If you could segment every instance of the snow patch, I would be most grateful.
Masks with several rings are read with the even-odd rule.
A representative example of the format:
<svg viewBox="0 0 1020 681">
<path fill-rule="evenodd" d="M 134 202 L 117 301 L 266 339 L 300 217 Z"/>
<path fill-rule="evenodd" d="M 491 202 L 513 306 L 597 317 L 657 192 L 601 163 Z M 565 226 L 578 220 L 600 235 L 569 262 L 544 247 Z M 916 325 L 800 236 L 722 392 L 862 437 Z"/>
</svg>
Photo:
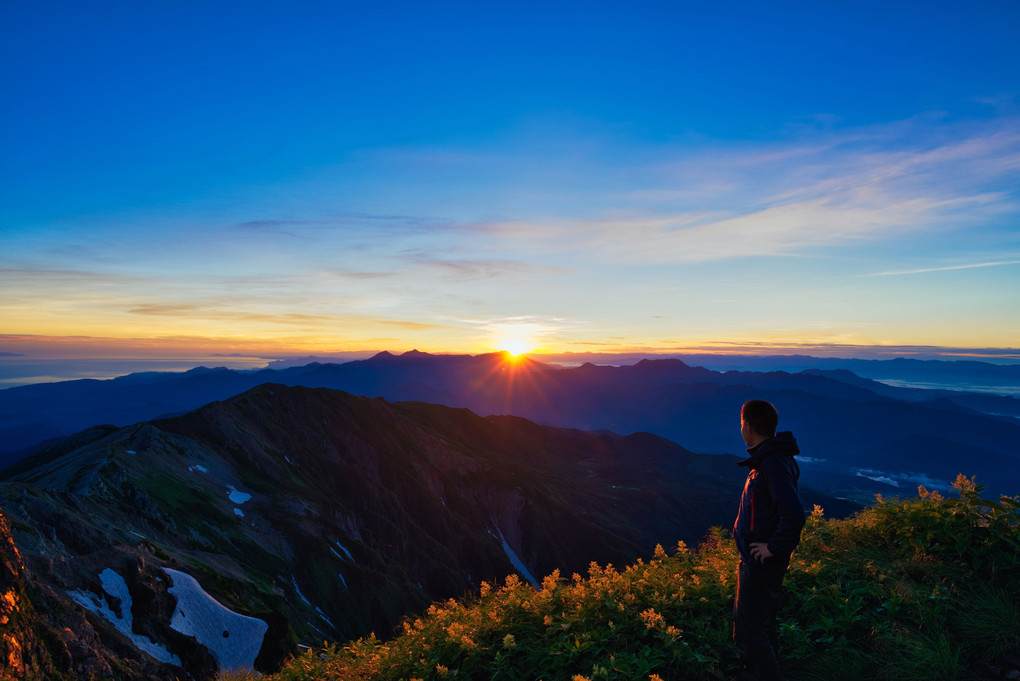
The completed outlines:
<svg viewBox="0 0 1020 681">
<path fill-rule="evenodd" d="M 244 517 L 245 515 L 243 511 L 240 508 L 236 507 L 233 510 L 234 514 L 240 517 Z"/>
<path fill-rule="evenodd" d="M 126 450 L 126 453 L 131 455 L 135 455 L 138 453 L 134 450 Z"/>
<path fill-rule="evenodd" d="M 324 614 L 322 610 L 317 607 L 315 609 L 318 614 L 322 620 L 326 622 L 329 626 L 335 630 L 337 630 L 335 626 L 329 618 Z"/>
<path fill-rule="evenodd" d="M 113 624 L 115 628 L 132 642 L 136 648 L 163 663 L 181 665 L 181 660 L 164 646 L 153 641 L 147 637 L 133 632 L 132 600 L 125 580 L 113 568 L 107 568 L 99 575 L 102 587 L 109 596 L 120 600 L 120 614 L 115 613 L 110 607 L 106 599 L 88 591 L 72 591 L 67 594 L 83 607 L 101 616 Z"/>
<path fill-rule="evenodd" d="M 498 526 L 494 525 L 503 549 L 511 563 L 534 588 L 539 588 L 539 583 L 531 573 L 523 562 L 508 544 Z"/>
<path fill-rule="evenodd" d="M 208 469 L 200 464 L 194 464 L 196 465 L 189 466 L 188 469 L 189 472 L 193 472 L 198 471 L 202 473 L 208 473 Z"/>
<path fill-rule="evenodd" d="M 297 583 L 296 579 L 292 574 L 291 578 L 292 584 L 297 594 L 301 600 L 309 606 L 312 607 L 311 602 L 304 596 L 299 587 Z"/>
<path fill-rule="evenodd" d="M 171 628 L 185 635 L 192 636 L 202 645 L 209 649 L 222 671 L 242 669 L 251 669 L 261 647 L 268 626 L 266 622 L 257 618 L 245 616 L 226 608 L 206 593 L 195 579 L 186 573 L 168 568 L 163 569 L 172 579 L 174 585 L 167 590 L 178 600 L 171 621 Z"/>
<path fill-rule="evenodd" d="M 338 541 L 335 541 L 336 545 L 345 553 L 348 559 L 352 562 L 356 562 L 353 557 L 349 550 L 345 547 Z"/>
<path fill-rule="evenodd" d="M 349 590 L 349 588 L 344 577 L 343 577 L 342 573 L 338 573 L 338 576 L 342 583 L 345 588 Z"/>
<path fill-rule="evenodd" d="M 227 485 L 228 493 L 228 498 L 233 502 L 240 505 L 248 501 L 252 498 L 252 495 L 244 492 L 238 491 L 233 485 Z"/>
</svg>

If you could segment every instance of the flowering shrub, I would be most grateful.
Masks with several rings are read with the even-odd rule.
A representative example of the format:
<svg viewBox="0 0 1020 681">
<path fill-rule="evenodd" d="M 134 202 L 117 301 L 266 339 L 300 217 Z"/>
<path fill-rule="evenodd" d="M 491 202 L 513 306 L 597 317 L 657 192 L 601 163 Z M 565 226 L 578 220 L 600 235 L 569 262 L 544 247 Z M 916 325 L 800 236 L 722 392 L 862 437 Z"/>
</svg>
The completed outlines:
<svg viewBox="0 0 1020 681">
<path fill-rule="evenodd" d="M 780 653 L 792 679 L 956 679 L 963 670 L 993 671 L 1003 657 L 1020 652 L 1020 546 L 1018 498 L 983 499 L 980 486 L 961 476 L 950 499 L 920 488 L 917 499 L 882 500 L 848 520 L 829 520 L 817 506 L 808 521 L 786 579 L 787 599 L 780 616 Z M 736 656 L 729 639 L 737 554 L 721 529 L 714 529 L 696 552 L 680 543 L 671 554 L 657 546 L 651 559 L 623 568 L 591 564 L 586 576 L 550 574 L 537 591 L 512 574 L 502 585 L 483 584 L 476 598 L 432 605 L 421 617 L 407 618 L 399 635 L 385 644 L 372 636 L 343 647 L 331 646 L 292 659 L 273 681 L 450 679 L 599 681 L 603 679 L 664 681 L 729 678 L 736 671 Z"/>
</svg>

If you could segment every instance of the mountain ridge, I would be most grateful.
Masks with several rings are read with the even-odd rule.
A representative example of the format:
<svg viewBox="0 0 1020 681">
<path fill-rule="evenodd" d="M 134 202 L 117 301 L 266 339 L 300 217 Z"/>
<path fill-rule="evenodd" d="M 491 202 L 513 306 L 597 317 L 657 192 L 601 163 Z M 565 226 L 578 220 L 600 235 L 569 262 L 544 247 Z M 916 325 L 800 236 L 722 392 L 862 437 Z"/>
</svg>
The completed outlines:
<svg viewBox="0 0 1020 681">
<path fill-rule="evenodd" d="M 898 388 L 846 374 L 815 370 L 796 373 L 778 372 L 714 371 L 673 359 L 643 360 L 635 365 L 617 367 L 588 364 L 573 368 L 551 367 L 523 357 L 512 361 L 505 353 L 442 356 L 420 353 L 400 355 L 380 353 L 371 358 L 340 364 L 316 364 L 242 374 L 224 369 L 199 369 L 171 377 L 135 377 L 67 386 L 72 397 L 60 398 L 61 384 L 0 390 L 0 442 L 27 442 L 47 418 L 78 430 L 100 423 L 126 424 L 184 412 L 215 399 L 224 399 L 267 381 L 330 388 L 397 401 L 415 400 L 469 408 L 483 415 L 516 414 L 547 425 L 619 432 L 649 431 L 703 452 L 740 454 L 743 447 L 733 422 L 742 401 L 756 396 L 774 401 L 780 407 L 783 427 L 795 431 L 805 453 L 831 495 L 867 500 L 875 493 L 910 489 L 920 481 L 945 489 L 960 470 L 943 454 L 931 458 L 924 436 L 937 436 L 939 450 L 971 452 L 966 460 L 972 472 L 997 484 L 1004 466 L 1016 457 L 1014 442 L 1020 439 L 1020 400 L 1010 397 Z M 1007 465 L 1000 492 L 1020 486 L 1020 478 Z M 839 434 L 865 429 L 868 437 L 851 439 Z M 5 453 L 8 466 L 27 453 Z"/>
</svg>

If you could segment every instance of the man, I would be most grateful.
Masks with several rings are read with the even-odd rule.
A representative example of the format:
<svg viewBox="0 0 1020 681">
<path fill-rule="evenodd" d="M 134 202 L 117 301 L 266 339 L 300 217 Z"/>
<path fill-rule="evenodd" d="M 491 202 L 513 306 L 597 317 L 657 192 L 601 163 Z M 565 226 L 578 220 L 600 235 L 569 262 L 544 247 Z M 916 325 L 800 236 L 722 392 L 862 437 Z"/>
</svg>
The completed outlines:
<svg viewBox="0 0 1020 681">
<path fill-rule="evenodd" d="M 777 632 L 776 621 L 782 582 L 792 552 L 799 542 L 805 516 L 798 493 L 799 466 L 793 457 L 800 452 L 795 439 L 789 431 L 777 433 L 778 412 L 771 403 L 761 400 L 749 400 L 741 408 L 741 431 L 749 457 L 738 464 L 749 468 L 733 532 L 740 558 L 734 612 L 733 637 L 748 679 L 773 680 L 783 678 L 776 653 Z"/>
</svg>

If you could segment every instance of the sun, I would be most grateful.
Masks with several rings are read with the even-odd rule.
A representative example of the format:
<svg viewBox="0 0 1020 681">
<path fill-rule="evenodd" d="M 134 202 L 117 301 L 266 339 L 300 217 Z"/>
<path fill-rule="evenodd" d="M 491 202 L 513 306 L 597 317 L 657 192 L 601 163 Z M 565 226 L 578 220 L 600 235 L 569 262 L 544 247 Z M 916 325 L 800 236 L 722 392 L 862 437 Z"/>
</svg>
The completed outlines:
<svg viewBox="0 0 1020 681">
<path fill-rule="evenodd" d="M 532 345 L 526 340 L 522 338 L 512 338 L 508 339 L 504 339 L 501 343 L 501 349 L 513 357 L 518 357 L 532 350 Z"/>
</svg>

